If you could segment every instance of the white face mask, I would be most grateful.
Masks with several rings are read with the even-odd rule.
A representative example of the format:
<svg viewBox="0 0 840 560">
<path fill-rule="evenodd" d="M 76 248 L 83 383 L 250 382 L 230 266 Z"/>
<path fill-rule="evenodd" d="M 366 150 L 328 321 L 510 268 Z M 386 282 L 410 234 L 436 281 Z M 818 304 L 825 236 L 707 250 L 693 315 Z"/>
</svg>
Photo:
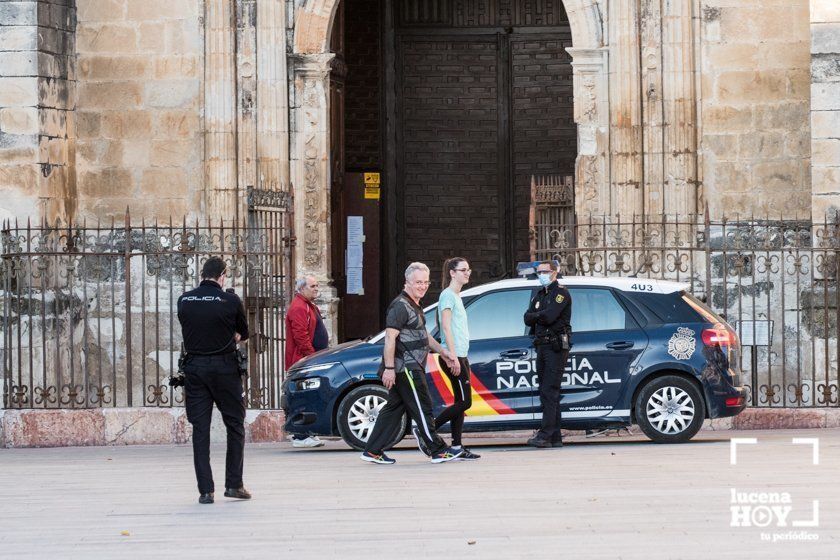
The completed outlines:
<svg viewBox="0 0 840 560">
<path fill-rule="evenodd" d="M 548 286 L 551 282 L 551 273 L 538 273 L 538 279 L 542 287 L 543 286 Z"/>
</svg>

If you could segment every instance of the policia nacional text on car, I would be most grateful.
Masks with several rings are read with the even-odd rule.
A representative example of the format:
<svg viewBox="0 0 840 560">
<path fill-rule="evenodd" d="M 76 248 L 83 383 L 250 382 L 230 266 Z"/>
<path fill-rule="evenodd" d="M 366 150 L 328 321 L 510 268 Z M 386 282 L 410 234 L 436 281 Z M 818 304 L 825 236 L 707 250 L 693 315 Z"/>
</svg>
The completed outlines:
<svg viewBox="0 0 840 560">
<path fill-rule="evenodd" d="M 243 486 L 242 478 L 245 434 L 244 427 L 245 410 L 243 389 L 237 359 L 237 343 L 247 339 L 249 335 L 245 313 L 241 300 L 236 294 L 225 292 L 226 266 L 223 260 L 212 256 L 202 266 L 200 286 L 180 296 L 177 303 L 177 311 L 182 330 L 186 360 L 184 365 L 185 383 L 184 389 L 187 418 L 193 427 L 193 442 L 194 464 L 200 494 L 199 503 L 210 504 L 214 502 L 214 484 L 209 458 L 211 414 L 214 402 L 221 413 L 227 434 L 225 497 L 250 499 L 251 495 Z"/>
<path fill-rule="evenodd" d="M 572 301 L 568 290 L 557 282 L 557 275 L 551 262 L 541 262 L 537 268 L 537 275 L 542 287 L 532 299 L 524 317 L 525 324 L 531 328 L 530 332 L 534 337 L 534 344 L 537 353 L 536 368 L 539 384 L 539 394 L 542 413 L 541 429 L 527 443 L 532 446 L 541 448 L 562 447 L 560 399 L 562 377 L 569 354 L 571 330 L 570 322 Z"/>
</svg>

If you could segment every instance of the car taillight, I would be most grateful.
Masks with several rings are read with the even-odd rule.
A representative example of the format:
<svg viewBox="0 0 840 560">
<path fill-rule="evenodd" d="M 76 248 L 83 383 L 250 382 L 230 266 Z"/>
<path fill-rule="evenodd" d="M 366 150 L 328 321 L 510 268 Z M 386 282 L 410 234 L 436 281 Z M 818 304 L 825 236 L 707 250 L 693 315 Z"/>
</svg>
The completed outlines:
<svg viewBox="0 0 840 560">
<path fill-rule="evenodd" d="M 737 335 L 721 323 L 716 323 L 712 328 L 704 329 L 701 334 L 702 341 L 705 345 L 710 347 L 719 346 L 736 346 L 738 343 Z"/>
<path fill-rule="evenodd" d="M 744 397 L 740 396 L 738 397 L 727 398 L 725 401 L 725 407 L 738 407 L 743 405 L 745 401 Z"/>
</svg>

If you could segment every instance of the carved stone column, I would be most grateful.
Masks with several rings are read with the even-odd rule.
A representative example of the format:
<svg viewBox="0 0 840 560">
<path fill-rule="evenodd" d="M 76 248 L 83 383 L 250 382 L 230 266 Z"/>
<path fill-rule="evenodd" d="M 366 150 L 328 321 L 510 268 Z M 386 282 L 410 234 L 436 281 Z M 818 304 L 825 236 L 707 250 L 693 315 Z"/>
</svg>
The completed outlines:
<svg viewBox="0 0 840 560">
<path fill-rule="evenodd" d="M 337 330 L 337 293 L 332 284 L 329 244 L 330 236 L 329 188 L 330 182 L 329 139 L 329 78 L 334 53 L 318 54 L 299 54 L 289 57 L 294 67 L 294 90 L 291 167 L 294 190 L 295 233 L 298 241 L 295 268 L 295 275 L 310 274 L 317 278 L 321 287 L 321 295 L 318 304 L 322 311 L 333 343 Z"/>
<path fill-rule="evenodd" d="M 578 126 L 578 155 L 576 161 L 576 194 L 575 198 L 576 212 L 580 220 L 588 220 L 590 215 L 609 213 L 610 196 L 608 152 L 609 154 L 608 49 L 603 48 L 566 48 L 571 55 L 574 74 L 574 119 Z"/>
</svg>

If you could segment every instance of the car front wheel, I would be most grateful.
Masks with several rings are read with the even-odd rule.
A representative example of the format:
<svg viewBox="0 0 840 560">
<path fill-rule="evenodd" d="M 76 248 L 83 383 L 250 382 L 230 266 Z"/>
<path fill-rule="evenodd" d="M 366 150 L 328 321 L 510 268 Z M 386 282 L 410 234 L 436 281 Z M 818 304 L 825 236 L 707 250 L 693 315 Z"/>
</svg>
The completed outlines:
<svg viewBox="0 0 840 560">
<path fill-rule="evenodd" d="M 339 405 L 337 415 L 337 426 L 340 434 L 346 443 L 357 450 L 363 450 L 372 432 L 374 425 L 381 410 L 387 400 L 388 390 L 378 385 L 365 385 L 353 389 L 344 397 Z M 403 414 L 395 432 L 389 440 L 384 450 L 389 449 L 401 441 L 406 433 L 408 426 L 407 416 Z"/>
<path fill-rule="evenodd" d="M 656 443 L 682 443 L 691 439 L 700 429 L 705 417 L 705 406 L 701 391 L 690 380 L 674 375 L 667 375 L 652 380 L 643 386 L 636 399 L 635 408 L 636 419 L 643 432 Z"/>
</svg>

